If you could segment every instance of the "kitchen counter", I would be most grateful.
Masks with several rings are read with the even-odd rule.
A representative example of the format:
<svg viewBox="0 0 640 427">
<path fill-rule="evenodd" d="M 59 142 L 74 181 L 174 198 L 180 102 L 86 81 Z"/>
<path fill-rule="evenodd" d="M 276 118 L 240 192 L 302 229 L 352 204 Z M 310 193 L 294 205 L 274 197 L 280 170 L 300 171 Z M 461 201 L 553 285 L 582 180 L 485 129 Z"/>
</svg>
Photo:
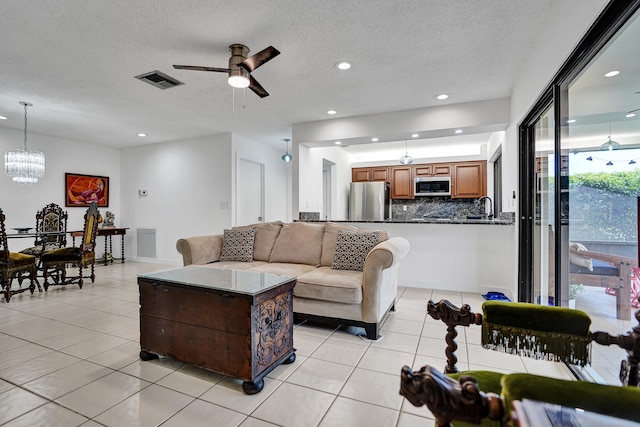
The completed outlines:
<svg viewBox="0 0 640 427">
<path fill-rule="evenodd" d="M 514 220 L 494 219 L 490 220 L 486 219 L 439 218 L 417 218 L 415 219 L 401 219 L 379 220 L 331 220 L 327 221 L 323 220 L 297 220 L 300 222 L 325 222 L 348 223 L 359 224 L 357 223 L 398 224 L 465 224 L 488 225 L 514 225 Z"/>
<path fill-rule="evenodd" d="M 425 218 L 424 220 L 399 219 L 383 221 L 332 221 L 347 224 L 363 229 L 384 230 L 391 236 L 405 237 L 410 243 L 410 251 L 400 265 L 399 282 L 402 286 L 407 286 L 452 292 L 468 292 L 478 294 L 494 291 L 502 292 L 513 298 L 517 293 L 517 228 L 514 222 L 503 218 L 498 220 L 448 219 Z M 436 299 L 449 294 L 435 293 Z M 312 220 L 308 222 L 322 223 L 326 221 Z"/>
</svg>

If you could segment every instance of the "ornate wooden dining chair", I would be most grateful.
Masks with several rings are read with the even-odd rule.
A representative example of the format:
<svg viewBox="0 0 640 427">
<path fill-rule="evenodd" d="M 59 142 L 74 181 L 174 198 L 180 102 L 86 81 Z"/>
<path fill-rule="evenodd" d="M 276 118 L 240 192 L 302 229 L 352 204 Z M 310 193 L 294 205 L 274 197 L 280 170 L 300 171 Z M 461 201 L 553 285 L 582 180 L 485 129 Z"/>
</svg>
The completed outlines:
<svg viewBox="0 0 640 427">
<path fill-rule="evenodd" d="M 90 205 L 85 215 L 84 220 L 83 237 L 80 246 L 76 247 L 64 247 L 47 252 L 42 255 L 42 263 L 45 291 L 51 285 L 64 285 L 76 283 L 82 288 L 84 278 L 90 278 L 92 283 L 95 281 L 95 274 L 94 270 L 95 262 L 95 245 L 98 223 L 98 210 L 95 202 Z M 67 267 L 74 268 L 78 268 L 78 275 L 70 276 L 67 275 Z M 88 267 L 92 270 L 90 275 L 83 275 L 83 269 Z M 48 279 L 52 279 L 51 284 Z"/>
<path fill-rule="evenodd" d="M 40 257 L 42 253 L 61 248 L 66 246 L 66 237 L 68 213 L 55 203 L 50 203 L 36 213 L 36 225 L 35 229 L 36 233 L 62 232 L 65 234 L 49 235 L 40 235 L 36 237 L 33 246 L 19 252 Z"/>
<path fill-rule="evenodd" d="M 29 290 L 32 295 L 35 289 L 36 269 L 36 258 L 30 255 L 14 252 L 10 252 L 8 248 L 8 241 L 5 226 L 5 216 L 1 208 L 0 210 L 0 284 L 6 300 L 8 303 L 12 295 Z M 27 272 L 30 280 L 30 286 L 25 288 L 21 286 L 17 289 L 12 289 L 12 279 L 23 272 Z"/>
</svg>

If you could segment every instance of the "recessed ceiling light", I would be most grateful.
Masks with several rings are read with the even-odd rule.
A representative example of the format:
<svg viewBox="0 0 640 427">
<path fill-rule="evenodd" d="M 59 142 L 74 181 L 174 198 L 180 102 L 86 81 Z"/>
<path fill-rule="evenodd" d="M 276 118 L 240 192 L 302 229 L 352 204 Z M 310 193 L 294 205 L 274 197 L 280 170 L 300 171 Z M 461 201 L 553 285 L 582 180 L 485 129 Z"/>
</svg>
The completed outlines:
<svg viewBox="0 0 640 427">
<path fill-rule="evenodd" d="M 347 70 L 351 68 L 351 63 L 350 63 L 346 61 L 339 61 L 334 65 L 335 67 L 336 68 L 340 70 Z"/>
<path fill-rule="evenodd" d="M 463 133 L 463 130 L 461 129 L 457 129 L 456 131 L 455 129 L 455 134 L 459 134 Z"/>
<path fill-rule="evenodd" d="M 435 98 L 439 100 L 444 100 L 449 98 L 449 94 L 445 93 L 437 94 Z"/>
<path fill-rule="evenodd" d="M 607 77 L 611 77 L 616 76 L 621 73 L 619 72 L 621 71 L 614 70 L 609 72 L 608 72 L 603 76 Z"/>
<path fill-rule="evenodd" d="M 141 137 L 145 137 L 148 135 L 144 133 L 138 133 L 137 136 Z"/>
<path fill-rule="evenodd" d="M 0 116 L 0 120 L 7 120 L 7 117 L 3 116 Z"/>
<path fill-rule="evenodd" d="M 337 111 L 332 109 L 329 110 L 328 111 L 327 109 L 326 114 L 330 115 L 334 115 L 337 114 Z"/>
<path fill-rule="evenodd" d="M 335 141 L 334 145 L 335 144 L 336 145 L 340 145 L 343 143 L 340 141 Z"/>
<path fill-rule="evenodd" d="M 567 120 L 568 125 L 569 124 L 574 123 L 577 121 L 574 119 L 571 119 Z"/>
<path fill-rule="evenodd" d="M 635 117 L 635 113 L 629 113 L 624 116 L 627 118 Z"/>
<path fill-rule="evenodd" d="M 379 140 L 378 138 L 374 137 L 370 139 L 372 140 L 370 141 L 374 142 L 378 142 Z"/>
<path fill-rule="evenodd" d="M 416 138 L 419 137 L 419 134 L 415 133 L 411 135 L 412 138 Z"/>
</svg>

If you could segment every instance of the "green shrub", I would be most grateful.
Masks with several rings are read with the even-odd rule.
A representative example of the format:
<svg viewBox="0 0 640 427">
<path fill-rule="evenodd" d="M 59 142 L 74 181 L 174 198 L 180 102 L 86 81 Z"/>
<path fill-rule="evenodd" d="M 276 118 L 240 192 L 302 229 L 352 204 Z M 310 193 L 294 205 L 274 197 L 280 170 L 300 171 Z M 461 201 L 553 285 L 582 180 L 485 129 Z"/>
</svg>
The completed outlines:
<svg viewBox="0 0 640 427">
<path fill-rule="evenodd" d="M 640 194 L 640 170 L 637 169 L 631 172 L 593 173 L 578 174 L 570 176 L 569 183 L 570 190 L 568 199 L 570 212 L 571 226 L 571 235 L 573 240 L 630 241 L 637 241 L 638 237 L 637 222 L 637 198 Z"/>
</svg>

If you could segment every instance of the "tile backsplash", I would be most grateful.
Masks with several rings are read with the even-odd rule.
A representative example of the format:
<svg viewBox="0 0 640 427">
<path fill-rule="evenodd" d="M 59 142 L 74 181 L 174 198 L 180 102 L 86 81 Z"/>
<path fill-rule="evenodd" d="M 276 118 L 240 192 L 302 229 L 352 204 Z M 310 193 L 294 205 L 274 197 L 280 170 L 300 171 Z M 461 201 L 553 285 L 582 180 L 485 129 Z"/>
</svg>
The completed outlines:
<svg viewBox="0 0 640 427">
<path fill-rule="evenodd" d="M 320 213 L 318 212 L 299 212 L 299 220 L 307 220 L 316 221 L 320 219 Z"/>
<path fill-rule="evenodd" d="M 440 218 L 463 219 L 470 215 L 479 215 L 477 199 L 452 199 L 448 197 L 417 197 L 416 199 L 410 200 L 392 200 L 392 218 L 398 220 L 404 219 L 409 220 L 413 218 L 423 217 L 428 218 Z"/>
</svg>

